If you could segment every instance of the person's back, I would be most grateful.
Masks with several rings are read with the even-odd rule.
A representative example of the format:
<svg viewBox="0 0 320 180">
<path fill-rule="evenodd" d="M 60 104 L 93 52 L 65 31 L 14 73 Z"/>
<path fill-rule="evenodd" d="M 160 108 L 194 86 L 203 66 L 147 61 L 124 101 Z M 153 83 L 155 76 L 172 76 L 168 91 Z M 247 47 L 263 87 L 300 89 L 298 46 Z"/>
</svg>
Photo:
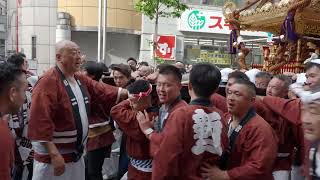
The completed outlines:
<svg viewBox="0 0 320 180">
<path fill-rule="evenodd" d="M 220 137 L 227 135 L 222 124 L 222 112 L 211 105 L 209 101 L 204 100 L 200 100 L 192 101 L 189 106 L 182 107 L 173 112 L 171 116 L 172 118 L 165 127 L 175 127 L 179 129 L 177 133 L 175 132 L 173 128 L 165 128 L 163 132 L 164 134 L 163 141 L 167 144 L 181 144 L 176 148 L 165 149 L 168 154 L 172 154 L 175 159 L 177 169 L 172 169 L 171 165 L 165 167 L 160 164 L 156 167 L 160 170 L 173 170 L 172 174 L 176 176 L 166 177 L 169 179 L 179 179 L 183 180 L 190 179 L 203 179 L 199 170 L 203 163 L 208 163 L 212 165 L 217 163 L 223 150 L 223 146 L 227 143 L 221 141 L 226 138 Z M 162 155 L 158 155 L 155 158 L 163 159 Z M 178 139 L 171 138 L 177 135 L 180 135 Z M 174 157 L 177 153 L 181 153 L 178 157 Z"/>
<path fill-rule="evenodd" d="M 195 65 L 190 73 L 189 92 L 191 99 L 189 106 L 181 107 L 172 112 L 168 118 L 165 126 L 161 133 L 162 137 L 158 152 L 154 154 L 153 165 L 153 172 L 152 176 L 154 180 L 175 180 L 179 179 L 183 180 L 194 179 L 203 179 L 200 169 L 204 162 L 213 165 L 218 164 L 218 160 L 223 151 L 222 139 L 225 134 L 223 130 L 221 111 L 212 106 L 210 99 L 211 96 L 218 87 L 221 79 L 220 71 L 214 65 L 203 63 Z M 208 87 L 208 84 L 213 85 Z"/>
</svg>

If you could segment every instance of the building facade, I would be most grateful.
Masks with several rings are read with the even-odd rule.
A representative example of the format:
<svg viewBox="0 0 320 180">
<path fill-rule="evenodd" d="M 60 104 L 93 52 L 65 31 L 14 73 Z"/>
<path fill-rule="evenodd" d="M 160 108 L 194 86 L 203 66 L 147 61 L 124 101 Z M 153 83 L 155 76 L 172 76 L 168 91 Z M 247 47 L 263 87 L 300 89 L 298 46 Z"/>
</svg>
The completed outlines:
<svg viewBox="0 0 320 180">
<path fill-rule="evenodd" d="M 106 17 L 107 15 L 106 24 L 106 58 L 105 63 L 108 65 L 112 63 L 124 63 L 128 57 L 138 58 L 141 28 L 141 14 L 135 11 L 134 6 L 134 0 L 107 0 Z M 70 16 L 70 21 L 71 39 L 80 45 L 81 49 L 87 60 L 95 61 L 98 57 L 98 30 L 99 0 L 58 0 L 58 11 L 69 14 Z M 102 1 L 102 8 L 103 6 L 103 0 Z"/>
<path fill-rule="evenodd" d="M 0 61 L 4 61 L 5 59 L 6 45 L 5 47 L 6 42 L 6 38 L 7 20 L 6 12 L 7 6 L 7 1 L 5 0 L 0 0 Z"/>
<path fill-rule="evenodd" d="M 225 23 L 222 11 L 222 7 L 225 1 L 193 0 L 186 0 L 182 2 L 189 4 L 189 9 L 182 14 L 181 18 L 160 18 L 159 23 L 159 35 L 172 35 L 176 36 L 175 56 L 174 60 L 192 64 L 198 62 L 210 62 L 219 66 L 220 67 L 224 67 L 237 66 L 234 62 L 235 57 L 237 56 L 228 54 L 228 46 L 230 30 L 228 24 Z M 142 30 L 140 52 L 140 60 L 146 61 L 153 63 L 152 59 L 153 49 L 150 43 L 152 41 L 154 32 L 154 21 L 152 21 L 143 15 L 142 26 Z M 258 63 L 262 61 L 262 56 L 260 52 L 260 43 L 245 43 L 251 49 L 251 53 L 247 57 L 247 63 Z M 252 39 L 260 37 L 266 37 L 268 33 L 260 32 L 241 32 L 241 35 L 246 39 Z M 266 42 L 262 42 L 262 44 L 266 44 Z"/>
<path fill-rule="evenodd" d="M 9 0 L 7 3 L 8 31 L 7 36 L 7 51 L 8 55 L 17 52 L 21 52 L 25 53 L 28 60 L 29 60 L 30 70 L 31 70 L 40 75 L 51 66 L 55 65 L 55 52 L 56 30 L 57 8 L 57 0 Z"/>
</svg>

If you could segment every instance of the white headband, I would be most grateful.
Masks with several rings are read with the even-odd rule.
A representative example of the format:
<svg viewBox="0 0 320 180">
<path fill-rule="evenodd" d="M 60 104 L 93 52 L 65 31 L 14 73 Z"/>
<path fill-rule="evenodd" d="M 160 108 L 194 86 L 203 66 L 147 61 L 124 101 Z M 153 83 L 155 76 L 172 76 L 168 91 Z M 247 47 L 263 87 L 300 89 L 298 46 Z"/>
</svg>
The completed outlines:
<svg viewBox="0 0 320 180">
<path fill-rule="evenodd" d="M 319 64 L 320 64 L 320 59 L 313 59 L 308 62 Z"/>
</svg>

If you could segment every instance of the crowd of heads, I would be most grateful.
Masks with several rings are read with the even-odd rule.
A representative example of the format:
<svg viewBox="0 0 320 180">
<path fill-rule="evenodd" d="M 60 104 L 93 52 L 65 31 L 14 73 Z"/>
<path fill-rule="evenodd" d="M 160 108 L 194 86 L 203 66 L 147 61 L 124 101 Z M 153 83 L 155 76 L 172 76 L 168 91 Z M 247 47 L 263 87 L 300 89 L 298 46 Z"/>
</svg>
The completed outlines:
<svg viewBox="0 0 320 180">
<path fill-rule="evenodd" d="M 166 64 L 162 64 L 156 67 L 151 67 L 148 62 L 139 61 L 132 57 L 127 58 L 126 63 L 112 64 L 108 67 L 104 64 L 91 61 L 84 62 L 81 53 L 80 48 L 77 44 L 70 41 L 62 41 L 56 44 L 56 64 L 66 72 L 75 73 L 81 69 L 87 75 L 94 80 L 98 81 L 102 81 L 118 87 L 128 88 L 132 82 L 142 80 L 148 81 L 157 87 L 153 89 L 157 92 L 160 103 L 171 103 L 180 93 L 181 88 L 185 85 L 189 85 L 189 95 L 206 98 L 210 97 L 221 86 L 225 87 L 224 93 L 227 95 L 240 95 L 250 100 L 254 99 L 256 93 L 260 95 L 261 90 L 268 96 L 275 96 L 283 98 L 294 98 L 290 91 L 289 86 L 297 79 L 283 74 L 273 76 L 269 73 L 255 69 L 244 72 L 227 68 L 220 70 L 213 65 L 206 63 L 202 63 L 191 65 L 185 63 L 181 61 L 176 61 L 173 65 Z M 305 89 L 317 90 L 320 89 L 320 63 L 310 62 L 305 65 L 306 74 Z M 12 65 L 21 72 L 28 72 L 28 62 L 24 54 L 19 53 L 9 57 L 6 65 L 2 67 L 3 74 L 12 69 Z M 234 92 L 234 88 L 230 88 L 237 83 L 236 88 L 245 89 L 244 91 Z M 11 78 L 5 75 L 1 78 Z M 230 101 L 236 100 L 232 97 Z M 3 86 L 0 90 L 3 91 Z"/>
</svg>

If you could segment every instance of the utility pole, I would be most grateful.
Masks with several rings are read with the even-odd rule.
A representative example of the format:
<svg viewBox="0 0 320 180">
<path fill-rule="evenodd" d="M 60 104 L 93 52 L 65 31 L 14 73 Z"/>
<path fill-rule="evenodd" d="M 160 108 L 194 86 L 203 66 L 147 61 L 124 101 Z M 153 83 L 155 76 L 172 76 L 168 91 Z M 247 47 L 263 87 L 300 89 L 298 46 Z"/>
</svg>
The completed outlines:
<svg viewBox="0 0 320 180">
<path fill-rule="evenodd" d="M 102 9 L 102 5 L 101 7 L 102 0 L 99 0 L 98 11 L 98 48 L 97 57 L 97 61 L 100 62 L 101 58 L 101 19 Z"/>
<path fill-rule="evenodd" d="M 106 32 L 107 24 L 107 0 L 104 0 L 103 15 L 103 46 L 102 51 L 103 49 L 102 55 L 103 53 L 102 58 L 104 63 L 106 63 L 106 42 L 107 30 Z"/>
</svg>

